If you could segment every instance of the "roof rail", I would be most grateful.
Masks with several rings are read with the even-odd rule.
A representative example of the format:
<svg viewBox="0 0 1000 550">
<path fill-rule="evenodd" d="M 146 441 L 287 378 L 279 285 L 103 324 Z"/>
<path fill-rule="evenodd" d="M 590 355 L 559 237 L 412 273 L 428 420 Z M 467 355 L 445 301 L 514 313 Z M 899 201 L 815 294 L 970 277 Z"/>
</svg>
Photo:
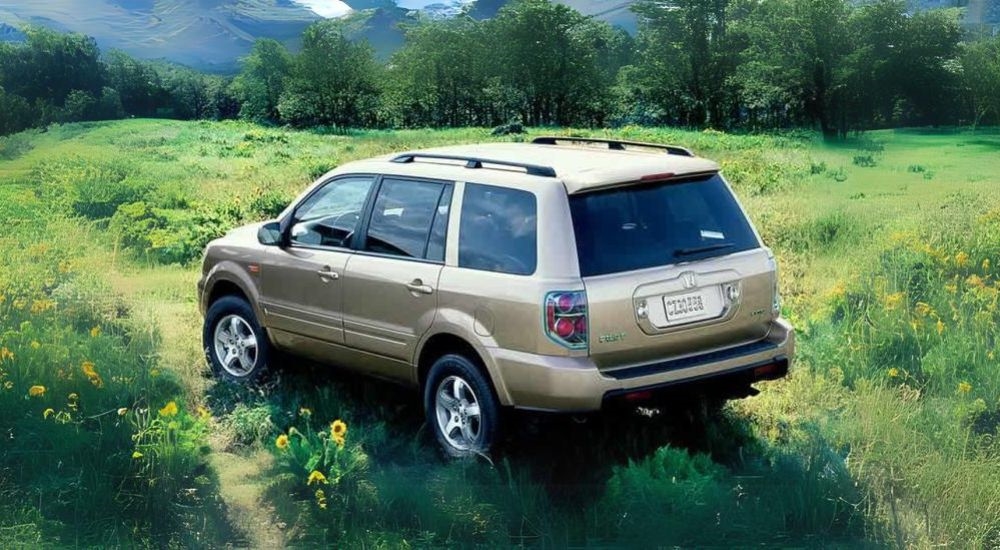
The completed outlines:
<svg viewBox="0 0 1000 550">
<path fill-rule="evenodd" d="M 551 167 L 511 161 L 488 159 L 475 157 L 454 155 L 413 152 L 399 155 L 392 159 L 392 162 L 399 163 L 411 163 L 419 159 L 446 160 L 462 161 L 465 162 L 465 167 L 471 169 L 480 169 L 484 168 L 484 164 L 509 167 L 521 168 L 525 170 L 528 175 L 547 177 L 556 177 L 556 171 Z"/>
<path fill-rule="evenodd" d="M 695 156 L 689 149 L 679 146 L 642 142 L 611 139 L 562 136 L 541 136 L 533 139 L 531 143 L 545 145 L 558 145 L 558 142 L 579 143 L 593 143 L 606 144 L 610 150 L 622 151 L 626 150 L 626 146 L 631 147 L 646 148 L 663 150 L 670 154 L 691 157 Z"/>
</svg>

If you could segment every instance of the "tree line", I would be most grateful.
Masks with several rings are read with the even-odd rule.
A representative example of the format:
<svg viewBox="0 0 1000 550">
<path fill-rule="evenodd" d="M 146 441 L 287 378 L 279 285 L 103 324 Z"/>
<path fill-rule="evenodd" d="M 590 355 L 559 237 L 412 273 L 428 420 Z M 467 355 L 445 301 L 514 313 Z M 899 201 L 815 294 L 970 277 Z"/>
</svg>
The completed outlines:
<svg viewBox="0 0 1000 550">
<path fill-rule="evenodd" d="M 235 78 L 207 75 L 168 63 L 141 61 L 117 51 L 103 56 L 92 38 L 29 27 L 25 43 L 0 45 L 0 134 L 55 122 L 129 117 L 239 118 L 300 127 L 396 127 L 493 126 L 515 121 L 530 125 L 593 126 L 647 124 L 754 131 L 795 127 L 819 128 L 827 136 L 842 136 L 851 131 L 890 126 L 1000 123 L 1000 37 L 977 38 L 962 27 L 960 9 L 909 12 L 903 0 L 880 0 L 860 4 L 842 0 L 640 0 L 633 8 L 640 22 L 635 36 L 547 0 L 513 0 L 491 18 L 419 19 L 404 26 L 406 44 L 383 63 L 369 44 L 350 40 L 341 20 L 322 20 L 305 29 L 297 53 L 270 39 L 258 39 Z"/>
</svg>

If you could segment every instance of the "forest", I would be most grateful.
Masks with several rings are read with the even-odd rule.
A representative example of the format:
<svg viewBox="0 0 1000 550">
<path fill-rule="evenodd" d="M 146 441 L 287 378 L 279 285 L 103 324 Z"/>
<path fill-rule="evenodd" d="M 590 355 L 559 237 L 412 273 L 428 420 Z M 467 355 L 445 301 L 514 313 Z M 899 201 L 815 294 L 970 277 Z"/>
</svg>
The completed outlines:
<svg viewBox="0 0 1000 550">
<path fill-rule="evenodd" d="M 121 51 L 102 52 L 93 38 L 32 27 L 24 29 L 25 41 L 0 43 L 0 135 L 56 123 L 126 118 L 219 119 L 240 118 L 260 123 L 298 127 L 368 128 L 485 127 L 516 123 L 532 126 L 620 127 L 632 124 L 748 132 L 793 128 L 817 129 L 827 138 L 845 137 L 850 132 L 901 126 L 984 125 L 1000 123 L 1000 36 L 963 26 L 960 8 L 909 12 L 903 0 L 858 3 L 845 0 L 645 0 L 633 6 L 640 23 L 635 36 L 547 0 L 516 0 L 490 19 L 478 20 L 468 14 L 448 19 L 423 18 L 404 27 L 406 43 L 387 60 L 379 60 L 370 44 L 348 40 L 343 20 L 323 20 L 305 29 L 297 52 L 272 39 L 259 39 L 237 75 L 211 75 L 162 61 L 139 60 Z"/>
</svg>

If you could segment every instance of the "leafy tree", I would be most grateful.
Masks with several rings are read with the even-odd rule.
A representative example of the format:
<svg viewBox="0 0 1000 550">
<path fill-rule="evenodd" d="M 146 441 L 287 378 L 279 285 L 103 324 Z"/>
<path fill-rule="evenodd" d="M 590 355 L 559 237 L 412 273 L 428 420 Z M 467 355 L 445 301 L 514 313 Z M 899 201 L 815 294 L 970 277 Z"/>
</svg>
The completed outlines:
<svg viewBox="0 0 1000 550">
<path fill-rule="evenodd" d="M 1000 122 L 1000 35 L 991 39 L 966 44 L 961 48 L 959 71 L 961 87 L 972 114 L 972 124 L 973 130 L 983 121 L 992 115 L 993 122 Z"/>
<path fill-rule="evenodd" d="M 280 42 L 272 39 L 257 39 L 251 52 L 243 61 L 243 68 L 240 74 L 232 84 L 233 96 L 241 103 L 240 116 L 248 120 L 277 122 L 280 117 L 278 105 L 292 68 L 292 56 Z"/>
<path fill-rule="evenodd" d="M 298 126 L 332 125 L 341 126 L 364 126 L 377 124 L 381 97 L 380 81 L 382 68 L 375 60 L 373 49 L 365 42 L 353 43 L 345 37 L 337 21 L 327 20 L 313 24 L 304 31 L 302 51 L 294 58 L 291 74 L 277 108 L 282 120 Z"/>
</svg>

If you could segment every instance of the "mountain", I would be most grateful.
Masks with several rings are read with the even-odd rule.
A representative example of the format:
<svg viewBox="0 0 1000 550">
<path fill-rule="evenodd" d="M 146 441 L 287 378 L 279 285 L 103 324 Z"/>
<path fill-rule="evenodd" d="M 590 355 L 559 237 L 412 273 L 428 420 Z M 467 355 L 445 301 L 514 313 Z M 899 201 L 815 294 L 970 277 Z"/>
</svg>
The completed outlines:
<svg viewBox="0 0 1000 550">
<path fill-rule="evenodd" d="M 510 0 L 0 0 L 0 41 L 24 39 L 18 28 L 25 24 L 34 24 L 64 31 L 78 32 L 95 37 L 102 49 L 120 49 L 141 58 L 169 60 L 212 72 L 232 72 L 238 69 L 239 58 L 247 53 L 256 39 L 262 37 L 274 38 L 295 49 L 304 28 L 315 21 L 328 17 L 344 17 L 349 37 L 368 40 L 383 60 L 403 44 L 403 33 L 399 26 L 401 22 L 411 21 L 419 14 L 432 17 L 449 17 L 464 11 L 477 18 L 489 18 Z M 966 6 L 966 23 L 971 26 L 985 25 L 994 29 L 1000 28 L 1000 0 L 908 0 L 913 10 Z M 636 0 L 553 0 L 634 33 L 637 23 L 636 18 L 629 8 Z"/>
<path fill-rule="evenodd" d="M 64 31 L 78 32 L 95 37 L 102 49 L 121 49 L 141 58 L 162 58 L 208 70 L 228 71 L 236 68 L 238 58 L 246 54 L 256 37 L 270 37 L 294 45 L 305 27 L 321 17 L 307 7 L 288 0 L 0 0 L 0 23 L 16 27 L 26 24 L 33 24 Z"/>
</svg>

